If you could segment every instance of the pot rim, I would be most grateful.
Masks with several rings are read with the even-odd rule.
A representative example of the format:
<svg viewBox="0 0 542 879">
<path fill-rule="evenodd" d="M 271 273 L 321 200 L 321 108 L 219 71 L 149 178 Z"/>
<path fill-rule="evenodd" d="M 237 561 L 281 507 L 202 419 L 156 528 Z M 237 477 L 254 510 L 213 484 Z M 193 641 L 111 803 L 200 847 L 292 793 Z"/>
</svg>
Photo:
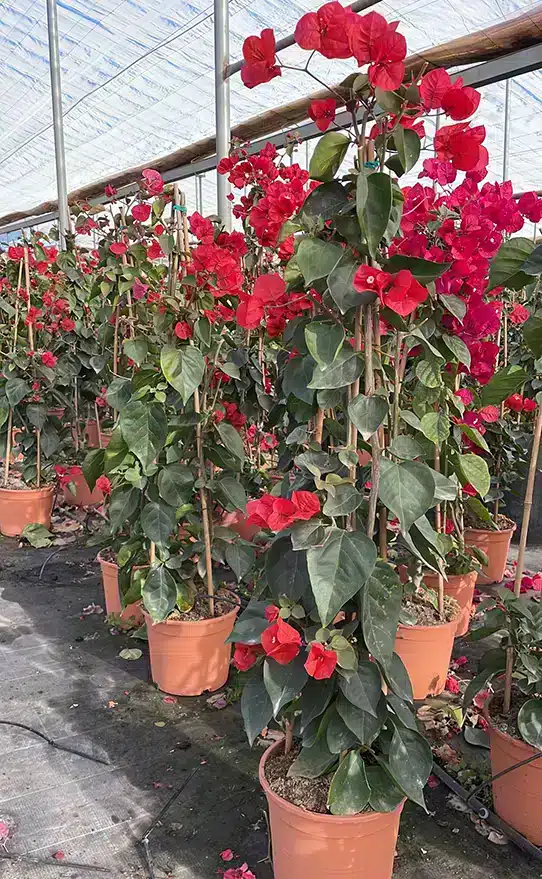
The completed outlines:
<svg viewBox="0 0 542 879">
<path fill-rule="evenodd" d="M 229 590 L 225 590 L 236 599 L 237 605 L 231 610 L 224 614 L 210 618 L 199 620 L 171 620 L 167 619 L 162 621 L 153 622 L 143 603 L 141 607 L 147 624 L 153 627 L 162 626 L 185 628 L 200 626 L 208 626 L 219 621 L 224 621 L 237 616 L 240 608 L 240 596 Z"/>
<path fill-rule="evenodd" d="M 20 496 L 26 494 L 31 494 L 35 495 L 40 494 L 52 494 L 54 490 L 54 484 L 48 484 L 37 488 L 11 489 L 7 487 L 0 487 L 0 494 L 8 494 L 16 496 Z"/>
<path fill-rule="evenodd" d="M 306 820 L 321 824 L 322 820 L 327 824 L 337 826 L 368 822 L 381 816 L 392 815 L 402 812 L 407 797 L 391 812 L 362 812 L 354 815 L 336 816 L 329 813 L 317 813 L 306 810 L 290 802 L 274 792 L 271 788 L 265 776 L 265 764 L 271 755 L 283 745 L 285 739 L 280 739 L 266 749 L 260 760 L 258 773 L 260 783 L 267 797 L 274 800 L 283 809 Z"/>
<path fill-rule="evenodd" d="M 472 571 L 462 574 L 449 574 L 443 578 L 445 583 L 450 583 L 457 580 L 464 579 L 474 576 L 476 577 L 478 574 L 477 570 L 473 569 Z M 429 571 L 423 574 L 423 578 L 430 577 L 434 577 L 438 582 L 438 576 L 435 572 Z"/>
<path fill-rule="evenodd" d="M 457 614 L 451 621 L 449 621 L 430 626 L 418 625 L 420 624 L 409 625 L 401 623 L 398 624 L 398 629 L 404 629 L 408 631 L 423 630 L 423 631 L 443 629 L 447 627 L 457 627 L 458 622 L 462 614 L 462 610 L 460 607 Z"/>
<path fill-rule="evenodd" d="M 494 697 L 494 693 L 491 692 L 482 709 L 482 713 L 489 725 L 491 733 L 507 742 L 526 751 L 531 755 L 538 752 L 538 749 L 526 742 L 521 738 L 517 738 L 499 729 L 494 722 L 489 712 L 489 707 Z"/>
<path fill-rule="evenodd" d="M 465 534 L 470 533 L 481 534 L 488 535 L 486 534 L 494 535 L 498 535 L 511 533 L 512 534 L 516 531 L 518 526 L 515 523 L 512 527 L 500 530 L 488 529 L 465 528 Z"/>
<path fill-rule="evenodd" d="M 119 566 L 117 562 L 112 562 L 103 558 L 101 555 L 101 550 L 97 553 L 96 559 L 100 565 L 112 567 L 119 571 Z M 132 570 L 142 570 L 151 566 L 147 564 L 148 565 L 135 565 Z"/>
</svg>

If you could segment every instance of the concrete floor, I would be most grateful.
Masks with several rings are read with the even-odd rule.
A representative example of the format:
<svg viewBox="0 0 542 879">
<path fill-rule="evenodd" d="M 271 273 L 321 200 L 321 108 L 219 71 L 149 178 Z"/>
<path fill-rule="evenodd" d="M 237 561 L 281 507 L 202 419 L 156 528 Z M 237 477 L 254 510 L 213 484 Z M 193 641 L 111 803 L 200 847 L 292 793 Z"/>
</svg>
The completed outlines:
<svg viewBox="0 0 542 879">
<path fill-rule="evenodd" d="M 0 820 L 12 828 L 6 851 L 38 858 L 41 864 L 0 861 L 1 879 L 81 879 L 94 875 L 145 879 L 149 874 L 136 843 L 171 795 L 196 766 L 199 770 L 151 838 L 157 879 L 216 879 L 218 870 L 247 861 L 258 879 L 272 879 L 272 869 L 264 862 L 267 852 L 266 820 L 256 770 L 261 748 L 248 749 L 236 704 L 220 711 L 207 706 L 205 698 L 180 700 L 169 705 L 149 681 L 145 643 L 122 636 L 111 636 L 102 615 L 80 616 L 85 605 L 103 603 L 98 569 L 90 549 L 66 547 L 48 562 L 41 580 L 38 573 L 52 550 L 17 549 L 15 541 L 0 541 L 0 678 L 2 682 L 0 719 L 26 723 L 62 743 L 110 761 L 107 766 L 59 751 L 29 733 L 0 724 Z M 399 879 L 517 879 L 542 879 L 542 866 L 524 857 L 514 846 L 496 847 L 476 833 L 468 818 L 446 808 L 446 790 L 442 787 L 428 793 L 430 815 L 408 805 L 403 819 L 394 878 Z M 143 648 L 143 657 L 133 663 L 119 658 L 119 651 L 125 646 Z M 67 865 L 52 858 L 60 850 L 69 862 L 102 867 L 103 874 Z M 240 858 L 225 866 L 218 854 L 230 847 Z M 372 879 L 361 872 L 359 879 Z"/>
</svg>

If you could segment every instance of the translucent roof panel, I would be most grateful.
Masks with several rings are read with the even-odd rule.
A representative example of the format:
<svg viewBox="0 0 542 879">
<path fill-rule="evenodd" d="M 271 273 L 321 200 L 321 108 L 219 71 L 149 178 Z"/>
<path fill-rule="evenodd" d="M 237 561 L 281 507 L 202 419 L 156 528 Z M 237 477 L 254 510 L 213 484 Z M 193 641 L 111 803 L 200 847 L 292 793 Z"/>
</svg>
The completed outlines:
<svg viewBox="0 0 542 879">
<path fill-rule="evenodd" d="M 213 4 L 207 0 L 58 0 L 58 7 L 68 188 L 73 190 L 131 166 L 146 162 L 214 133 Z M 31 207 L 56 195 L 45 0 L 12 0 L 0 6 L 0 214 Z M 410 51 L 418 51 L 518 15 L 539 4 L 528 0 L 398 0 L 380 3 L 377 8 L 390 20 L 400 20 Z M 518 77 L 513 87 L 510 175 L 519 189 L 542 186 L 542 157 L 533 145 L 541 125 L 542 75 L 538 72 Z M 231 59 L 240 57 L 243 38 L 271 25 L 279 38 L 289 34 L 303 12 L 320 7 L 318 0 L 230 0 Z M 314 90 L 318 85 L 306 76 L 288 71 L 283 77 L 251 91 L 243 86 L 238 75 L 231 80 L 232 125 Z M 486 88 L 479 120 L 487 124 L 494 180 L 502 175 L 504 84 Z M 317 57 L 313 68 L 317 77 L 331 83 L 352 70 L 350 62 L 330 62 Z M 307 55 L 294 47 L 281 56 L 287 64 L 305 63 Z M 205 204 L 214 209 L 213 175 L 206 175 Z"/>
</svg>

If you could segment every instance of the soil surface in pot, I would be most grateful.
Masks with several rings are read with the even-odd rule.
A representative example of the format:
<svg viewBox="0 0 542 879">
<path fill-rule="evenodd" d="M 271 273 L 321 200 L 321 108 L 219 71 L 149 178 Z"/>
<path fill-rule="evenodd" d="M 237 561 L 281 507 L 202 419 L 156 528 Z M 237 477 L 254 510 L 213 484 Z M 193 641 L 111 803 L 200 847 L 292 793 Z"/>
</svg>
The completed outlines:
<svg viewBox="0 0 542 879">
<path fill-rule="evenodd" d="M 411 616 L 416 618 L 415 622 L 410 623 L 410 625 L 429 626 L 436 626 L 441 625 L 445 622 L 450 622 L 456 618 L 460 611 L 460 607 L 457 601 L 449 596 L 444 596 L 444 622 L 441 618 L 436 608 L 431 603 L 409 599 L 404 599 L 402 605 L 403 609 Z"/>
<path fill-rule="evenodd" d="M 504 697 L 502 693 L 497 693 L 491 700 L 488 706 L 488 712 L 493 723 L 498 730 L 509 735 L 514 738 L 523 741 L 517 723 L 518 714 L 524 704 L 530 697 L 520 692 L 517 687 L 513 687 L 510 712 L 505 715 L 502 710 Z"/>
<path fill-rule="evenodd" d="M 488 527 L 487 522 L 477 517 L 472 510 L 466 509 L 465 512 L 465 527 L 477 530 L 489 531 L 490 532 L 495 531 L 495 529 Z M 504 531 L 516 527 L 516 523 L 511 519 L 505 515 L 499 513 L 496 518 L 493 516 L 493 521 L 497 527 L 496 531 Z"/>
<path fill-rule="evenodd" d="M 22 490 L 37 489 L 36 483 L 28 484 L 24 482 L 21 475 L 16 471 L 9 471 L 7 484 L 4 483 L 3 477 L 0 482 L 0 488 L 3 488 L 11 490 Z M 42 481 L 40 488 L 47 488 L 50 483 Z"/>
<path fill-rule="evenodd" d="M 235 606 L 230 590 L 220 589 L 215 592 L 215 610 L 214 617 L 210 616 L 208 598 L 205 593 L 197 593 L 193 607 L 190 611 L 182 612 L 176 609 L 169 615 L 168 619 L 188 622 L 205 620 L 222 616 L 232 611 Z"/>
<path fill-rule="evenodd" d="M 295 745 L 287 756 L 280 750 L 269 757 L 265 765 L 265 777 L 272 791 L 287 801 L 305 810 L 321 814 L 328 814 L 327 800 L 333 773 L 312 779 L 297 777 L 287 777 L 288 770 L 301 751 L 301 745 Z"/>
<path fill-rule="evenodd" d="M 102 560 L 113 564 L 117 564 L 117 556 L 115 551 L 110 547 L 102 548 L 99 553 Z"/>
</svg>

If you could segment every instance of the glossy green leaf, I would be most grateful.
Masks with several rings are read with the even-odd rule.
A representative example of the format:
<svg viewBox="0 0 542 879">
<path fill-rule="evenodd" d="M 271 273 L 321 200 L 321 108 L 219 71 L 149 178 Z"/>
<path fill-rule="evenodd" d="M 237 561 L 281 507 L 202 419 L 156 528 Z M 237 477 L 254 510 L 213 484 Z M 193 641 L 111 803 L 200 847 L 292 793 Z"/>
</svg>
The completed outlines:
<svg viewBox="0 0 542 879">
<path fill-rule="evenodd" d="M 300 654 L 290 662 L 285 665 L 281 665 L 271 658 L 265 659 L 263 666 L 263 678 L 273 709 L 273 716 L 278 719 L 281 709 L 299 695 L 308 679 L 308 675 L 304 667 L 306 655 Z"/>
<path fill-rule="evenodd" d="M 392 691 L 402 699 L 407 702 L 413 702 L 413 697 L 412 688 L 409 676 L 405 666 L 398 654 L 394 653 L 389 667 L 385 669 L 385 677 L 388 684 Z"/>
<path fill-rule="evenodd" d="M 164 565 L 158 565 L 151 568 L 146 578 L 141 592 L 144 606 L 154 623 L 164 621 L 175 607 L 177 594 L 177 589 L 175 581 L 172 575 Z"/>
<path fill-rule="evenodd" d="M 342 692 L 338 696 L 336 704 L 338 712 L 345 723 L 356 736 L 358 742 L 365 747 L 370 747 L 385 723 L 388 715 L 385 698 L 381 696 L 376 708 L 375 714 L 372 714 L 359 708 L 348 700 Z"/>
<path fill-rule="evenodd" d="M 339 245 L 316 238 L 306 237 L 301 240 L 296 255 L 296 260 L 300 270 L 304 277 L 306 286 L 311 284 L 318 279 L 327 277 L 344 253 L 343 248 Z"/>
<path fill-rule="evenodd" d="M 408 461 L 400 463 L 393 462 L 383 457 L 381 461 L 381 476 L 379 490 L 379 497 L 386 508 L 399 518 L 403 531 L 408 531 L 413 523 L 433 505 L 435 490 L 435 483 L 431 470 L 427 465 L 417 462 Z"/>
<path fill-rule="evenodd" d="M 186 404 L 202 381 L 205 369 L 205 363 L 201 352 L 195 346 L 185 346 L 181 348 L 166 346 L 162 349 L 160 360 L 162 372 L 168 382 L 180 395 L 184 404 Z"/>
<path fill-rule="evenodd" d="M 362 503 L 363 497 L 359 491 L 350 483 L 335 486 L 333 493 L 329 492 L 323 508 L 324 515 L 332 517 L 343 516 L 355 511 Z"/>
<path fill-rule="evenodd" d="M 20 403 L 24 398 L 30 394 L 31 390 L 30 386 L 22 378 L 12 377 L 7 380 L 5 384 L 5 393 L 11 407 L 14 407 Z"/>
<path fill-rule="evenodd" d="M 265 555 L 265 566 L 268 585 L 273 595 L 278 599 L 282 594 L 294 601 L 299 600 L 310 584 L 307 566 L 306 552 L 293 550 L 290 537 L 284 536 L 275 540 Z"/>
<path fill-rule="evenodd" d="M 122 409 L 119 418 L 119 424 L 123 438 L 128 448 L 139 460 L 145 469 L 154 462 L 164 445 L 167 432 L 167 421 L 164 409 L 159 403 L 148 403 L 138 400 L 133 400 Z"/>
<path fill-rule="evenodd" d="M 343 388 L 351 384 L 361 375 L 362 369 L 362 361 L 359 355 L 348 346 L 341 349 L 335 360 L 330 366 L 323 368 L 319 366 L 316 367 L 311 381 L 309 387 L 315 389 L 334 389 Z"/>
<path fill-rule="evenodd" d="M 245 730 L 251 747 L 256 738 L 269 723 L 273 716 L 273 707 L 263 680 L 262 675 L 259 671 L 249 678 L 243 689 L 240 704 Z"/>
<path fill-rule="evenodd" d="M 315 363 L 312 356 L 308 356 L 301 358 L 297 357 L 293 358 L 287 362 L 284 368 L 282 379 L 282 390 L 285 397 L 288 397 L 290 394 L 312 406 L 315 392 L 308 387 L 312 379 L 315 367 Z"/>
<path fill-rule="evenodd" d="M 123 345 L 124 354 L 139 366 L 145 361 L 148 351 L 148 344 L 146 338 L 142 337 L 143 338 L 137 338 L 124 340 Z"/>
<path fill-rule="evenodd" d="M 507 286 L 511 284 L 513 289 L 520 289 L 531 281 L 531 277 L 522 271 L 523 265 L 536 246 L 530 239 L 519 237 L 513 237 L 503 242 L 497 253 L 491 262 L 490 267 L 488 290 L 492 290 L 494 287 Z"/>
<path fill-rule="evenodd" d="M 330 294 L 343 316 L 352 308 L 375 301 L 376 293 L 369 291 L 360 293 L 353 288 L 353 278 L 359 267 L 359 262 L 355 260 L 350 251 L 346 249 L 339 260 L 327 276 L 327 282 Z"/>
<path fill-rule="evenodd" d="M 385 398 L 379 395 L 366 396 L 362 394 L 358 394 L 348 405 L 348 414 L 350 419 L 361 435 L 363 439 L 367 441 L 377 430 L 385 419 L 388 413 L 388 404 Z"/>
<path fill-rule="evenodd" d="M 328 796 L 328 804 L 330 811 L 333 815 L 353 815 L 362 812 L 369 801 L 370 791 L 365 769 L 365 764 L 359 752 L 350 750 L 342 760 L 332 779 Z"/>
<path fill-rule="evenodd" d="M 311 179 L 326 182 L 332 181 L 344 159 L 350 143 L 350 139 L 342 133 L 335 131 L 329 131 L 317 140 L 317 143 L 311 158 L 309 166 L 309 175 Z"/>
<path fill-rule="evenodd" d="M 109 506 L 109 517 L 112 531 L 114 532 L 122 529 L 131 518 L 137 509 L 139 502 L 140 492 L 132 486 L 127 485 L 123 485 L 113 490 Z"/>
<path fill-rule="evenodd" d="M 392 659 L 403 593 L 402 586 L 398 577 L 393 568 L 384 561 L 379 560 L 360 593 L 361 605 L 361 621 L 364 640 L 368 650 L 377 662 L 386 670 L 390 667 Z"/>
<path fill-rule="evenodd" d="M 105 456 L 105 450 L 97 448 L 88 452 L 83 462 L 82 467 L 84 478 L 91 492 L 93 491 L 97 480 L 104 472 Z"/>
<path fill-rule="evenodd" d="M 487 463 L 480 455 L 470 454 L 465 454 L 458 457 L 460 473 L 467 484 L 471 484 L 482 497 L 486 496 L 490 487 L 491 479 Z"/>
<path fill-rule="evenodd" d="M 538 750 L 542 750 L 542 700 L 539 698 L 533 698 L 524 703 L 519 712 L 517 722 L 520 733 L 524 741 L 531 745 Z"/>
<path fill-rule="evenodd" d="M 424 808 L 425 804 L 423 793 L 424 788 L 433 766 L 433 758 L 431 748 L 425 738 L 416 731 L 396 726 L 394 732 L 389 753 L 389 768 L 395 782 L 406 793 L 409 798 Z"/>
<path fill-rule="evenodd" d="M 124 377 L 115 377 L 107 389 L 106 398 L 108 405 L 120 412 L 129 401 L 132 395 L 132 384 L 131 379 Z"/>
<path fill-rule="evenodd" d="M 450 435 L 451 425 L 450 419 L 445 415 L 439 412 L 427 412 L 421 419 L 421 429 L 424 435 L 433 443 L 439 447 L 447 440 Z"/>
<path fill-rule="evenodd" d="M 304 328 L 305 340 L 310 353 L 318 365 L 322 367 L 326 367 L 332 364 L 337 356 L 343 345 L 344 339 L 344 328 L 339 324 L 320 321 L 313 321 Z"/>
<path fill-rule="evenodd" d="M 518 391 L 529 378 L 528 374 L 519 366 L 515 365 L 509 365 L 496 372 L 490 380 L 483 388 L 481 394 L 481 402 L 482 406 L 493 405 L 497 405 L 504 401 L 510 395 Z"/>
<path fill-rule="evenodd" d="M 344 696 L 353 705 L 374 717 L 378 717 L 378 707 L 382 692 L 382 681 L 378 666 L 370 661 L 363 660 L 359 662 L 357 672 L 346 678 L 341 678 L 339 686 Z"/>
<path fill-rule="evenodd" d="M 400 254 L 393 254 L 384 264 L 384 270 L 391 273 L 396 273 L 404 269 L 410 271 L 415 278 L 421 283 L 425 285 L 435 280 L 439 277 L 450 267 L 450 263 L 437 263 L 416 257 L 407 256 Z"/>
<path fill-rule="evenodd" d="M 176 462 L 168 465 L 161 469 L 157 478 L 157 484 L 160 497 L 168 504 L 175 508 L 175 509 L 191 501 L 195 479 L 194 475 L 190 468 L 180 463 Z"/>
<path fill-rule="evenodd" d="M 151 541 L 159 546 L 166 546 L 176 524 L 175 508 L 161 500 L 157 502 L 152 501 L 146 504 L 143 508 L 140 519 L 142 529 L 146 537 Z"/>
<path fill-rule="evenodd" d="M 380 243 L 386 231 L 390 217 L 392 206 L 392 184 L 390 175 L 383 173 L 377 172 L 367 176 L 367 196 L 362 214 L 362 226 L 367 242 L 371 256 L 375 257 Z"/>
<path fill-rule="evenodd" d="M 330 702 L 335 690 L 335 677 L 321 680 L 310 677 L 305 684 L 301 693 L 300 705 L 301 713 L 301 731 L 305 730 L 311 722 L 323 714 Z"/>
<path fill-rule="evenodd" d="M 307 197 L 298 215 L 299 220 L 306 225 L 321 220 L 326 221 L 330 219 L 342 209 L 348 202 L 347 192 L 342 184 L 337 181 L 333 181 L 323 184 L 312 191 Z"/>
<path fill-rule="evenodd" d="M 377 555 L 375 543 L 361 532 L 349 532 L 338 529 L 333 529 L 322 546 L 312 547 L 307 551 L 307 564 L 312 590 L 323 627 L 331 623 L 342 607 L 364 584 L 374 569 Z M 301 553 L 295 553 L 298 558 Z"/>
<path fill-rule="evenodd" d="M 375 766 L 366 766 L 368 784 L 371 790 L 369 802 L 372 809 L 376 812 L 390 812 L 395 810 L 404 799 L 404 795 L 394 782 L 391 774 L 384 769 L 382 765 Z M 387 762 L 381 758 L 381 763 L 387 766 Z"/>
<path fill-rule="evenodd" d="M 455 336 L 444 334 L 442 338 L 446 346 L 452 353 L 459 363 L 466 365 L 468 369 L 470 369 L 471 363 L 471 354 L 466 344 L 459 336 Z"/>
<path fill-rule="evenodd" d="M 419 136 L 414 130 L 406 128 L 399 124 L 394 130 L 393 137 L 399 158 L 405 174 L 412 169 L 418 161 L 421 149 L 421 141 Z"/>
<path fill-rule="evenodd" d="M 231 512 L 237 510 L 246 511 L 247 497 L 246 492 L 241 482 L 233 477 L 225 476 L 219 480 L 216 486 L 216 491 L 222 504 L 226 510 Z"/>
<path fill-rule="evenodd" d="M 238 542 L 229 544 L 225 547 L 225 558 L 227 563 L 235 574 L 238 582 L 242 580 L 253 568 L 256 556 L 254 549 L 250 546 Z"/>
</svg>

